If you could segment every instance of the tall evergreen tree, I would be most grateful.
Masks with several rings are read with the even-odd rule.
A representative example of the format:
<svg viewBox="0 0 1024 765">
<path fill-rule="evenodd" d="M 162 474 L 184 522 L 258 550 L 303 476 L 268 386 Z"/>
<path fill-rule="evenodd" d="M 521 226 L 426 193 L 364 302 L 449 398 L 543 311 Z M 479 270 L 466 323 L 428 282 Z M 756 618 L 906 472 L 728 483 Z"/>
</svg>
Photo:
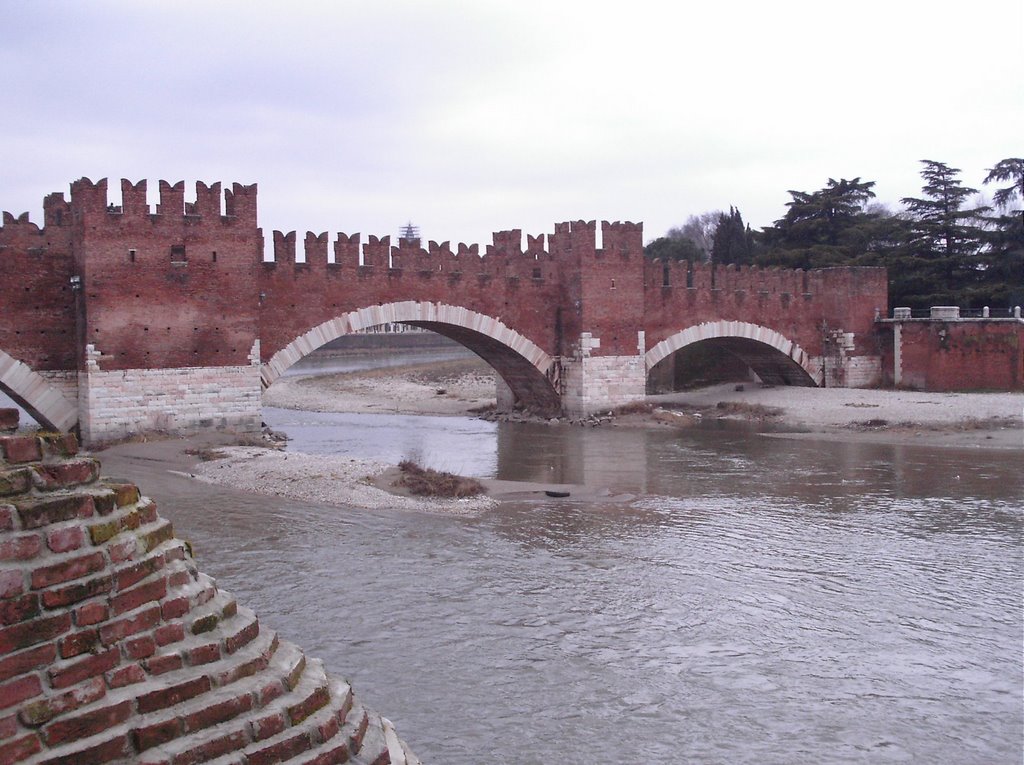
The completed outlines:
<svg viewBox="0 0 1024 765">
<path fill-rule="evenodd" d="M 804 269 L 847 264 L 851 260 L 864 252 L 870 238 L 868 228 L 874 216 L 866 210 L 866 205 L 875 195 L 872 189 L 875 184 L 857 177 L 852 179 L 830 179 L 824 188 L 811 193 L 790 190 L 791 199 L 786 215 L 761 231 L 761 240 L 767 251 L 758 258 L 763 263 Z"/>
<path fill-rule="evenodd" d="M 985 246 L 982 253 L 983 267 L 980 278 L 979 297 L 983 302 L 997 312 L 1012 310 L 1013 306 L 1024 305 L 1024 208 L 1024 158 L 1009 158 L 1002 160 L 990 169 L 983 183 L 1004 182 L 1010 181 L 1010 185 L 997 189 L 992 198 L 999 209 L 999 214 L 988 218 L 989 226 L 985 233 Z"/>
<path fill-rule="evenodd" d="M 740 211 L 730 205 L 729 214 L 720 213 L 713 237 L 713 243 L 711 251 L 711 261 L 717 264 L 727 264 L 746 265 L 753 262 L 755 246 L 753 234 L 749 226 L 744 224 Z"/>
<path fill-rule="evenodd" d="M 979 300 L 976 288 L 984 267 L 979 258 L 982 242 L 981 216 L 987 207 L 964 208 L 968 198 L 978 193 L 976 189 L 963 186 L 958 177 L 960 170 L 932 160 L 921 160 L 925 167 L 920 173 L 925 182 L 922 197 L 901 199 L 913 221 L 909 249 L 912 259 L 907 265 L 921 272 L 930 288 L 916 298 L 918 307 L 946 303 L 970 307 Z"/>
</svg>

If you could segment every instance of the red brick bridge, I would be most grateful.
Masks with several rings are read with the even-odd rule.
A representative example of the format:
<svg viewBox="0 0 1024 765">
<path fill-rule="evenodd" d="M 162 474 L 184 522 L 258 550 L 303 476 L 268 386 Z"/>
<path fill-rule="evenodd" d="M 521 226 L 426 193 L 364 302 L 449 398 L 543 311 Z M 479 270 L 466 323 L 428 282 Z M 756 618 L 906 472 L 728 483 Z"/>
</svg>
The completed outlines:
<svg viewBox="0 0 1024 765">
<path fill-rule="evenodd" d="M 765 382 L 798 385 L 861 386 L 880 382 L 883 355 L 875 319 L 888 308 L 884 269 L 767 270 L 645 260 L 641 224 L 578 222 L 557 224 L 550 235 L 522 237 L 520 230 L 496 233 L 487 248 L 400 239 L 396 247 L 386 238 L 307 233 L 300 247 L 294 234 L 273 233 L 273 261 L 265 261 L 264 235 L 257 222 L 256 186 L 197 183 L 194 197 L 186 201 L 184 183 L 159 182 L 159 204 L 148 206 L 146 182 L 122 181 L 120 205 L 110 201 L 106 182 L 73 182 L 69 201 L 60 192 L 45 197 L 43 227 L 5 212 L 0 238 L 0 387 L 44 424 L 62 431 L 79 427 L 86 442 L 144 428 L 243 427 L 259 425 L 261 391 L 299 359 L 333 338 L 384 323 L 401 322 L 433 330 L 460 342 L 491 364 L 500 376 L 499 403 L 578 416 L 641 398 L 651 371 L 689 346 L 716 347 L 727 357 L 741 360 Z"/>
</svg>

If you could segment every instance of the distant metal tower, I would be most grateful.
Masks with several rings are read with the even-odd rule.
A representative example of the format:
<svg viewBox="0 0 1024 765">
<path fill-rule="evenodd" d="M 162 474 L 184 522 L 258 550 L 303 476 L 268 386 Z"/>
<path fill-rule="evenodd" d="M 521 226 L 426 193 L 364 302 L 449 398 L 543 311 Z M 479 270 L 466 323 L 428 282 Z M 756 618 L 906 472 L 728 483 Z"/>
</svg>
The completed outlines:
<svg viewBox="0 0 1024 765">
<path fill-rule="evenodd" d="M 402 227 L 400 231 L 400 238 L 418 244 L 420 240 L 419 228 L 410 221 Z"/>
</svg>

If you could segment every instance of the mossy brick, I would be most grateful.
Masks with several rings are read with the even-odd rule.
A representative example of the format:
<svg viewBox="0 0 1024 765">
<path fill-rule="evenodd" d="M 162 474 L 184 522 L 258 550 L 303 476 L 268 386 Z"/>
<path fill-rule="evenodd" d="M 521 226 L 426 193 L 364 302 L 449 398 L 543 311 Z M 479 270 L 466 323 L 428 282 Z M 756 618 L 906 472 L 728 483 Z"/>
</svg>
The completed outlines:
<svg viewBox="0 0 1024 765">
<path fill-rule="evenodd" d="M 33 472 L 31 468 L 26 467 L 18 468 L 0 471 L 0 497 L 12 496 L 26 493 L 31 489 L 33 481 Z"/>
<path fill-rule="evenodd" d="M 95 511 L 99 515 L 104 516 L 109 514 L 117 508 L 116 501 L 116 494 L 108 488 L 93 494 L 93 499 Z"/>
<path fill-rule="evenodd" d="M 199 635 L 211 631 L 216 628 L 220 621 L 220 615 L 213 613 L 198 617 L 191 623 L 190 631 L 195 635 Z"/>
<path fill-rule="evenodd" d="M 59 522 L 88 518 L 94 516 L 94 507 L 92 495 L 84 494 L 28 499 L 14 502 L 23 528 L 28 529 L 34 529 Z"/>
<path fill-rule="evenodd" d="M 112 576 L 108 573 L 102 573 L 95 577 L 65 585 L 44 590 L 42 594 L 42 602 L 44 607 L 48 609 L 62 608 L 110 592 L 113 586 Z"/>
<path fill-rule="evenodd" d="M 11 678 L 51 664 L 56 659 L 57 651 L 56 647 L 52 642 L 5 656 L 0 661 L 0 682 L 5 681 Z"/>
<path fill-rule="evenodd" d="M 4 539 L 0 539 L 0 561 L 23 561 L 30 560 L 38 556 L 43 549 L 43 540 L 41 534 L 19 534 L 5 535 Z"/>
<path fill-rule="evenodd" d="M 137 538 L 140 542 L 145 552 L 149 552 L 162 543 L 173 538 L 173 526 L 169 521 L 164 521 L 155 528 L 137 534 Z"/>
<path fill-rule="evenodd" d="M 106 484 L 114 493 L 116 506 L 121 507 L 135 504 L 139 501 L 141 494 L 136 484 L 128 482 L 107 480 Z"/>
<path fill-rule="evenodd" d="M 0 743 L 0 762 L 5 763 L 15 763 L 24 760 L 41 751 L 42 744 L 37 734 L 34 732 L 8 742 Z"/>
<path fill-rule="evenodd" d="M 38 568 L 32 571 L 30 579 L 32 588 L 37 589 L 45 588 L 84 577 L 90 574 L 98 572 L 105 568 L 106 560 L 101 552 L 97 551 L 67 559 L 55 564 Z"/>
<path fill-rule="evenodd" d="M 120 662 L 120 650 L 115 647 L 103 652 L 89 656 L 83 659 L 60 665 L 51 665 L 48 670 L 51 688 L 60 689 L 68 688 L 90 678 L 100 676 L 116 667 Z"/>
<path fill-rule="evenodd" d="M 11 626 L 0 629 L 0 654 L 5 654 L 53 640 L 68 631 L 71 626 L 71 616 L 67 613 L 62 613 L 16 624 Z"/>
<path fill-rule="evenodd" d="M 88 531 L 91 543 L 95 546 L 101 545 L 107 542 L 121 532 L 121 523 L 119 518 L 106 521 L 88 526 Z"/>
<path fill-rule="evenodd" d="M 116 703 L 63 717 L 50 723 L 43 728 L 42 735 L 44 742 L 53 747 L 69 742 L 89 737 L 106 730 L 128 719 L 133 713 L 131 700 L 125 700 Z"/>
<path fill-rule="evenodd" d="M 44 458 L 60 459 L 73 457 L 78 454 L 79 446 L 77 438 L 74 433 L 48 433 L 41 434 L 40 438 L 42 450 Z"/>
<path fill-rule="evenodd" d="M 25 726 L 32 727 L 38 727 L 58 716 L 94 702 L 104 697 L 106 693 L 106 686 L 102 678 L 94 678 L 65 692 L 24 705 L 17 715 Z"/>
<path fill-rule="evenodd" d="M 16 464 L 21 463 L 36 462 L 42 460 L 42 453 L 38 439 L 33 436 L 9 436 L 0 438 L 0 452 L 8 463 Z"/>
<path fill-rule="evenodd" d="M 95 482 L 99 475 L 99 462 L 92 458 L 80 458 L 80 459 L 64 461 L 59 463 L 42 463 L 32 466 L 34 486 L 42 491 L 51 491 L 63 488 L 71 488 L 88 484 Z"/>
<path fill-rule="evenodd" d="M 0 625 L 10 625 L 40 616 L 40 605 L 38 593 L 30 593 L 17 597 L 0 601 Z"/>
<path fill-rule="evenodd" d="M 36 696 L 41 695 L 43 690 L 41 681 L 38 675 L 30 674 L 16 678 L 0 685 L 0 709 L 8 709 Z"/>
<path fill-rule="evenodd" d="M 136 507 L 131 510 L 124 513 L 120 518 L 122 530 L 135 530 L 141 527 L 143 523 L 140 510 Z"/>
<path fill-rule="evenodd" d="M 140 714 L 146 714 L 166 708 L 207 692 L 211 690 L 210 677 L 202 675 L 176 684 L 140 695 L 137 700 L 137 709 Z"/>
</svg>

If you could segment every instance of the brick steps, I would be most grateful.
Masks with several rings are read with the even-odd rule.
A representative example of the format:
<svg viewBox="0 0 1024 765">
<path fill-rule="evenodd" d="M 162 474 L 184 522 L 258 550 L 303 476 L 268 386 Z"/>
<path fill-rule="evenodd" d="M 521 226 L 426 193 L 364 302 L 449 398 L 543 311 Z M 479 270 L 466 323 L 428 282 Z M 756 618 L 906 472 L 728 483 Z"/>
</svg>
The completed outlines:
<svg viewBox="0 0 1024 765">
<path fill-rule="evenodd" d="M 53 435 L 11 438 L 0 435 L 0 706 L 0 764 L 95 765 L 132 762 L 147 765 L 261 765 L 284 762 L 324 765 L 336 762 L 419 765 L 386 720 L 363 708 L 347 684 L 328 675 L 320 661 L 307 658 L 297 646 L 260 627 L 259 619 L 198 569 L 187 544 L 173 537 L 173 529 L 133 484 L 97 478 L 99 467 L 91 458 L 77 458 L 73 437 Z"/>
</svg>

